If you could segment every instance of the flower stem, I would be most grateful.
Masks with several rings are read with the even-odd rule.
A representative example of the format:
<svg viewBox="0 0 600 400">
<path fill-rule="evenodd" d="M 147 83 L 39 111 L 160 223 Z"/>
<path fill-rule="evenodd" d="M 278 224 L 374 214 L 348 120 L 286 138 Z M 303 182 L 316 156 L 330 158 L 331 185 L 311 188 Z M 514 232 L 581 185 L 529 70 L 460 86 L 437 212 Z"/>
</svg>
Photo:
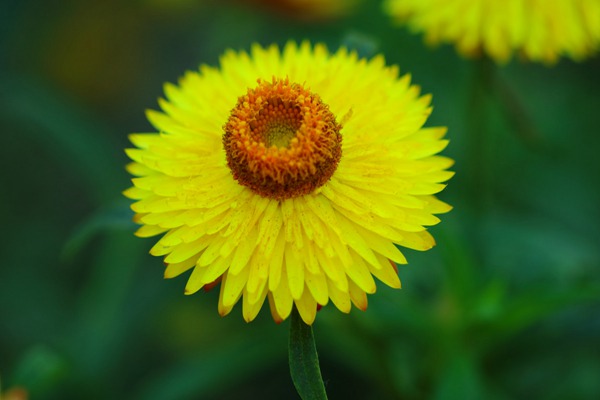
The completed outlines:
<svg viewBox="0 0 600 400">
<path fill-rule="evenodd" d="M 313 334 L 311 326 L 304 323 L 295 306 L 292 311 L 291 318 L 289 342 L 289 363 L 291 376 L 295 387 L 298 393 L 303 400 L 316 400 L 327 399 L 325 388 L 321 375 L 317 353 Z"/>
<path fill-rule="evenodd" d="M 490 148 L 489 109 L 489 104 L 494 78 L 494 66 L 492 61 L 485 58 L 474 63 L 473 79 L 471 86 L 468 111 L 467 142 L 467 159 L 469 191 L 473 209 L 479 216 L 486 207 L 490 197 L 491 165 L 491 159 L 493 155 Z"/>
</svg>

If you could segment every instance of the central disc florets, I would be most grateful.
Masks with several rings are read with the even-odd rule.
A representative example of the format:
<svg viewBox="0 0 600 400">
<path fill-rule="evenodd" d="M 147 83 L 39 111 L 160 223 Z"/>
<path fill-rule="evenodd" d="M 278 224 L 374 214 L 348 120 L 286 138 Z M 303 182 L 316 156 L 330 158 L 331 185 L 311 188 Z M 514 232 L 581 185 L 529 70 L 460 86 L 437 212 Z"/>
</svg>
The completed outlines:
<svg viewBox="0 0 600 400">
<path fill-rule="evenodd" d="M 228 165 L 237 181 L 262 196 L 281 200 L 308 194 L 327 182 L 334 172 L 341 157 L 341 125 L 337 123 L 334 116 L 318 95 L 310 92 L 301 85 L 284 80 L 278 80 L 274 78 L 272 82 L 258 81 L 258 87 L 248 90 L 247 94 L 239 98 L 224 128 L 225 133 L 223 139 Z"/>
</svg>

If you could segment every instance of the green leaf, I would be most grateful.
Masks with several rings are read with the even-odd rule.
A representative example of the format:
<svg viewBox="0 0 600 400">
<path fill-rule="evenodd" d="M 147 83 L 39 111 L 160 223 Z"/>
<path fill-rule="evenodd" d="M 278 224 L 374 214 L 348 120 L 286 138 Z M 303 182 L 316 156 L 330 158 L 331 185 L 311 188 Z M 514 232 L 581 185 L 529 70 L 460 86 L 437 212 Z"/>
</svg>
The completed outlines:
<svg viewBox="0 0 600 400">
<path fill-rule="evenodd" d="M 291 376 L 297 391 L 303 400 L 312 400 L 327 399 L 327 397 L 321 375 L 317 353 L 312 330 L 312 327 L 304 323 L 295 307 L 294 307 L 291 318 L 289 348 L 289 359 Z"/>
<path fill-rule="evenodd" d="M 124 201 L 119 201 L 109 207 L 105 207 L 98 210 L 84 221 L 81 225 L 76 228 L 63 247 L 61 256 L 64 261 L 70 261 L 99 233 L 111 231 L 134 231 L 136 226 L 132 220 L 133 214 Z"/>
<path fill-rule="evenodd" d="M 82 293 L 78 299 L 74 317 L 77 322 L 76 329 L 70 330 L 66 340 L 72 346 L 73 360 L 78 366 L 78 372 L 86 379 L 93 377 L 103 377 L 112 372 L 113 362 L 120 354 L 119 346 L 125 338 L 123 331 L 128 318 L 126 301 L 129 291 L 135 286 L 136 268 L 140 266 L 146 252 L 147 244 L 127 231 L 114 231 L 106 235 L 100 242 L 102 246 L 89 269 L 88 281 L 83 285 Z"/>
<path fill-rule="evenodd" d="M 452 294 L 460 304 L 462 308 L 466 308 L 470 307 L 473 297 L 477 294 L 480 276 L 479 275 L 480 268 L 476 251 L 473 247 L 469 245 L 469 241 L 460 224 L 460 218 L 454 213 L 445 219 L 444 223 L 436 228 L 436 238 L 438 242 L 439 250 L 445 265 L 447 277 L 443 282 L 448 292 Z"/>
<path fill-rule="evenodd" d="M 259 373 L 281 361 L 283 343 L 279 339 L 277 335 L 271 335 L 264 329 L 251 333 L 247 330 L 226 340 L 221 344 L 217 344 L 212 348 L 207 348 L 194 355 L 192 359 L 185 360 L 173 366 L 169 366 L 161 373 L 151 376 L 132 398 L 150 400 L 205 398 L 217 397 L 231 388 L 232 384 L 238 384 L 253 374 Z M 269 340 L 264 340 L 265 336 L 269 336 Z"/>
<path fill-rule="evenodd" d="M 487 398 L 480 374 L 480 369 L 468 355 L 457 352 L 454 356 L 448 359 L 440 374 L 434 397 L 435 400 L 468 399 L 476 399 Z"/>
<path fill-rule="evenodd" d="M 88 185 L 88 189 L 100 202 L 114 199 L 116 193 L 123 189 L 125 174 L 123 166 L 126 161 L 124 154 L 111 138 L 112 129 L 93 116 L 84 108 L 60 93 L 48 87 L 38 80 L 17 75 L 0 77 L 0 85 L 4 90 L 0 91 L 0 115 L 21 126 L 30 128 L 25 130 L 35 140 L 45 145 L 49 153 L 54 155 L 61 163 L 70 167 Z M 120 157 L 124 160 L 115 162 Z"/>
<path fill-rule="evenodd" d="M 38 344 L 31 348 L 23 355 L 14 372 L 9 386 L 17 386 L 25 388 L 34 397 L 45 395 L 53 391 L 62 384 L 63 384 L 69 372 L 69 366 L 67 360 L 60 354 L 46 345 Z"/>
<path fill-rule="evenodd" d="M 600 301 L 600 285 L 590 285 L 586 287 L 575 287 L 566 291 L 557 291 L 542 287 L 536 289 L 531 288 L 525 293 L 506 304 L 490 325 L 488 333 L 484 343 L 487 348 L 494 348 L 498 343 L 511 337 L 523 330 L 560 311 L 569 307 Z"/>
</svg>

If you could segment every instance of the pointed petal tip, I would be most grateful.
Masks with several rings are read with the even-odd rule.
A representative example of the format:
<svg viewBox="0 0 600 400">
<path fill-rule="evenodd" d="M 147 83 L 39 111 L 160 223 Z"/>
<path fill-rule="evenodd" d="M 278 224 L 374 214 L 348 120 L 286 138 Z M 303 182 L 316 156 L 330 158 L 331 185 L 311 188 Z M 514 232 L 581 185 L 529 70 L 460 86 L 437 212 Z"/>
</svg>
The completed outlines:
<svg viewBox="0 0 600 400">
<path fill-rule="evenodd" d="M 223 306 L 222 302 L 220 301 L 219 300 L 218 307 L 218 312 L 221 317 L 224 317 L 228 315 L 231 311 L 233 307 L 234 306 L 228 307 Z"/>
<path fill-rule="evenodd" d="M 201 289 L 202 289 L 204 285 L 202 285 L 198 287 L 188 287 L 191 285 L 186 285 L 186 287 L 184 290 L 184 295 L 188 296 L 196 293 Z"/>
<path fill-rule="evenodd" d="M 401 282 L 398 280 L 397 282 L 389 283 L 388 282 L 388 286 L 394 289 L 401 289 Z"/>
</svg>

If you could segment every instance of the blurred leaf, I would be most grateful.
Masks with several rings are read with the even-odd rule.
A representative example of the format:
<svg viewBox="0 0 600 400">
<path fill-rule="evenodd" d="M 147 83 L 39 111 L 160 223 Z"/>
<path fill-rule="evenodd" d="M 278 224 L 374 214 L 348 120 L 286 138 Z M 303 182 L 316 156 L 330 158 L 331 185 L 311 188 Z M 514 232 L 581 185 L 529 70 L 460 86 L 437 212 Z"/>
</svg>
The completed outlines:
<svg viewBox="0 0 600 400">
<path fill-rule="evenodd" d="M 0 5 L 0 49 L 4 52 L 9 45 L 10 35 L 20 19 L 17 18 L 23 2 L 16 0 L 4 0 Z M 4 56 L 0 63 L 0 67 L 1 69 L 2 63 L 6 61 Z"/>
<path fill-rule="evenodd" d="M 566 308 L 587 303 L 600 301 L 600 285 L 594 284 L 582 287 L 574 287 L 567 290 L 558 292 L 550 288 L 543 286 L 535 288 L 530 287 L 524 293 L 508 302 L 492 321 L 482 341 L 487 349 L 496 345 L 521 331 Z"/>
<path fill-rule="evenodd" d="M 472 305 L 472 299 L 475 294 L 478 287 L 479 273 L 480 268 L 477 268 L 476 255 L 471 253 L 478 250 L 469 245 L 459 220 L 461 216 L 450 216 L 438 227 L 436 227 L 438 246 L 446 267 L 447 276 L 443 283 L 448 291 L 459 301 L 461 308 L 466 309 Z"/>
<path fill-rule="evenodd" d="M 120 192 L 122 183 L 114 177 L 124 176 L 123 167 L 116 156 L 115 151 L 119 147 L 110 142 L 110 128 L 96 120 L 77 104 L 44 85 L 37 80 L 7 74 L 0 77 L 0 85 L 3 89 L 0 93 L 0 116 L 17 121 L 21 124 L 33 126 L 29 131 L 34 135 L 31 139 L 40 141 L 46 145 L 49 152 L 54 155 L 58 161 L 70 164 L 72 172 L 79 174 L 81 179 L 98 200 L 103 201 L 114 199 L 116 193 Z"/>
<path fill-rule="evenodd" d="M 391 382 L 396 390 L 396 393 L 401 394 L 404 399 L 418 399 L 424 397 L 420 387 L 423 381 L 429 378 L 422 366 L 423 362 L 421 355 L 420 348 L 416 346 L 410 341 L 399 339 L 391 342 L 388 357 L 388 367 L 390 371 Z"/>
<path fill-rule="evenodd" d="M 25 388 L 32 398 L 37 398 L 42 397 L 55 389 L 64 382 L 69 371 L 69 367 L 67 361 L 55 351 L 44 345 L 37 345 L 26 352 L 18 363 L 12 376 L 10 382 L 10 386 L 17 386 Z"/>
<path fill-rule="evenodd" d="M 475 319 L 476 322 L 481 321 L 495 321 L 500 313 L 502 312 L 502 308 L 507 294 L 507 285 L 505 281 L 501 279 L 493 279 L 490 283 L 483 287 L 477 299 L 474 299 L 474 304 L 471 317 Z"/>
<path fill-rule="evenodd" d="M 234 385 L 238 385 L 247 377 L 260 372 L 279 361 L 284 354 L 285 343 L 272 338 L 265 339 L 262 334 L 251 334 L 243 332 L 226 343 L 214 348 L 208 348 L 195 355 L 194 359 L 185 361 L 173 367 L 166 369 L 163 373 L 150 377 L 133 398 L 143 400 L 179 400 L 197 398 L 205 398 L 225 392 Z"/>
<path fill-rule="evenodd" d="M 561 289 L 572 285 L 572 283 L 589 277 L 597 270 L 596 266 L 600 263 L 600 248 L 596 238 L 578 230 L 586 226 L 577 223 L 577 229 L 557 219 L 544 216 L 538 209 L 519 212 L 504 209 L 487 215 L 485 226 L 480 233 L 483 238 L 488 270 L 497 278 L 507 280 L 521 287 L 536 285 L 542 280 Z M 548 199 L 544 195 L 544 205 L 557 200 Z M 573 204 L 574 200 L 564 199 L 565 203 Z M 579 211 L 585 207 L 577 205 Z"/>
<path fill-rule="evenodd" d="M 339 364 L 351 370 L 358 376 L 371 383 L 374 392 L 380 396 L 385 394 L 392 399 L 395 395 L 395 384 L 393 380 L 393 371 L 389 368 L 390 358 L 390 346 L 389 341 L 393 331 L 383 328 L 385 322 L 369 316 L 369 312 L 363 313 L 353 309 L 349 315 L 341 313 L 336 309 L 327 306 L 322 309 L 318 318 L 319 324 L 314 327 L 317 345 L 322 362 L 325 363 L 324 359 L 329 360 L 334 364 Z M 326 383 L 331 375 L 327 369 L 323 369 L 323 376 Z"/>
<path fill-rule="evenodd" d="M 596 350 L 580 356 L 574 359 L 566 360 L 553 360 L 563 367 L 561 373 L 561 379 L 551 388 L 546 387 L 544 398 L 553 400 L 572 399 L 597 399 L 600 395 L 600 363 L 600 359 L 598 356 L 598 350 Z M 545 367 L 542 364 L 541 368 Z"/>
<path fill-rule="evenodd" d="M 96 380 L 107 379 L 113 372 L 114 361 L 120 357 L 121 345 L 127 339 L 126 330 L 127 326 L 126 301 L 128 293 L 134 285 L 135 271 L 146 251 L 146 243 L 127 231 L 112 231 L 103 238 L 101 247 L 90 268 L 89 276 L 79 297 L 73 317 L 75 324 L 74 329 L 70 331 L 65 343 L 72 352 L 71 356 L 78 367 L 77 373 L 83 378 Z M 107 390 L 113 389 L 114 385 L 103 388 Z"/>
<path fill-rule="evenodd" d="M 63 260 L 68 262 L 92 240 L 99 233 L 110 231 L 124 230 L 134 232 L 136 225 L 132 222 L 133 213 L 130 209 L 125 201 L 119 201 L 108 207 L 102 208 L 93 214 L 77 228 L 65 244 L 62 250 L 62 255 Z"/>
<path fill-rule="evenodd" d="M 356 51 L 359 57 L 369 59 L 375 56 L 378 52 L 380 47 L 378 39 L 374 37 L 364 33 L 352 30 L 346 33 L 342 38 L 341 45 L 351 50 Z"/>
<path fill-rule="evenodd" d="M 483 399 L 487 398 L 483 388 L 483 383 L 479 374 L 479 367 L 465 354 L 456 349 L 457 353 L 444 365 L 439 378 L 438 385 L 435 391 L 434 400 Z"/>
</svg>

